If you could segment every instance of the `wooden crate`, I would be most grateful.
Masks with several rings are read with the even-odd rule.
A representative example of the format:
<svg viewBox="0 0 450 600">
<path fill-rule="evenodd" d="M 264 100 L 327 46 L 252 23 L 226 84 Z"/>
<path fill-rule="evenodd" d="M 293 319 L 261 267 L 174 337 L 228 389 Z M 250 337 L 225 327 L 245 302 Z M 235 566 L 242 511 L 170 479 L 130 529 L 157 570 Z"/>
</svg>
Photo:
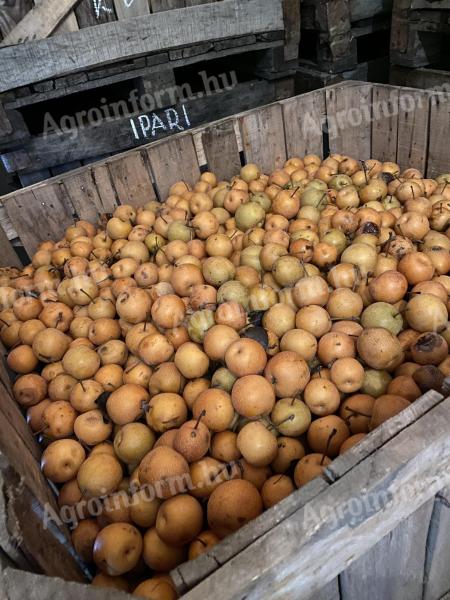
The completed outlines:
<svg viewBox="0 0 450 600">
<path fill-rule="evenodd" d="M 450 546 L 448 534 L 450 519 L 450 399 L 430 391 L 397 416 L 382 425 L 328 467 L 323 477 L 317 478 L 193 562 L 181 565 L 171 574 L 185 600 L 201 600 L 214 597 L 223 600 L 271 598 L 305 600 L 440 600 L 450 589 Z M 60 237 L 75 215 L 95 221 L 101 213 L 111 212 L 120 201 L 138 205 L 155 198 L 163 200 L 175 178 L 193 183 L 206 166 L 222 178 L 228 178 L 239 170 L 242 159 L 258 163 L 267 172 L 283 164 L 287 156 L 340 151 L 364 159 L 371 156 L 417 167 L 432 176 L 449 169 L 446 145 L 441 143 L 450 127 L 450 95 L 389 86 L 354 82 L 347 82 L 246 112 L 123 154 L 36 185 L 2 198 L 8 220 L 26 251 L 32 254 L 40 240 Z M 92 588 L 80 583 L 84 574 L 65 539 L 65 531 L 55 527 L 44 529 L 40 517 L 47 502 L 54 503 L 37 466 L 38 450 L 11 395 L 6 369 L 0 369 L 0 414 L 2 430 L 0 441 L 0 589 L 7 600 L 45 600 L 56 597 L 66 600 L 126 600 L 127 594 Z M 5 234 L 0 237 L 0 255 L 4 264 L 20 263 Z M 175 162 L 181 167 L 175 175 L 167 167 Z M 384 101 L 389 110 L 380 110 Z"/>
<path fill-rule="evenodd" d="M 391 23 L 392 0 L 377 0 L 369 3 L 363 0 L 335 0 L 331 1 L 317 0 L 301 0 L 301 18 L 302 38 L 300 48 L 300 61 L 308 60 L 315 64 L 316 68 L 321 72 L 334 74 L 355 70 L 360 65 L 368 61 L 386 57 L 389 53 L 389 34 Z"/>
<path fill-rule="evenodd" d="M 79 18 L 79 30 L 67 34 L 66 27 L 56 29 L 54 36 L 0 49 L 0 61 L 4 67 L 0 76 L 0 155 L 7 171 L 18 175 L 24 186 L 107 156 L 166 136 L 181 129 L 172 123 L 179 120 L 184 129 L 293 95 L 293 82 L 287 80 L 286 65 L 298 56 L 299 2 L 291 0 L 210 0 L 133 0 L 128 10 L 121 9 L 129 0 L 84 0 L 76 3 L 69 21 Z M 127 113 L 97 124 L 87 120 L 86 113 L 102 110 L 120 102 L 127 107 Z M 140 126 L 141 119 L 161 119 L 166 126 L 149 132 Z M 222 76 L 226 77 L 220 96 L 214 92 L 215 86 L 202 84 L 215 76 L 220 85 Z M 156 108 L 142 108 L 139 102 L 144 94 L 151 94 Z M 75 137 L 60 124 L 78 122 L 79 133 Z M 41 9 L 43 3 L 54 0 L 41 0 L 30 13 Z M 38 23 L 32 35 L 39 36 Z M 171 122 L 169 127 L 167 113 L 169 108 Z M 0 8 L 10 12 L 18 8 Z"/>
<path fill-rule="evenodd" d="M 392 24 L 391 51 L 391 62 L 395 65 L 414 68 L 443 63 L 450 68 L 450 63 L 448 57 L 449 53 L 450 15 L 450 0 L 394 0 Z"/>
<path fill-rule="evenodd" d="M 395 85 L 426 89 L 434 89 L 438 91 L 450 91 L 450 70 L 436 69 L 428 67 L 419 67 L 415 68 L 403 67 L 395 65 L 391 65 L 390 72 L 390 83 Z"/>
</svg>

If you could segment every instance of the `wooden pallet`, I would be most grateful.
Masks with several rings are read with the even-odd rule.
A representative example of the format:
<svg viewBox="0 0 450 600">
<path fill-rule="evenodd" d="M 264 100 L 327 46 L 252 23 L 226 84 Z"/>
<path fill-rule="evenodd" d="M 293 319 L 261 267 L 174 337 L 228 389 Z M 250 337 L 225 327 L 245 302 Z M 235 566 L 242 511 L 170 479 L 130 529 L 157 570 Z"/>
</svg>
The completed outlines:
<svg viewBox="0 0 450 600">
<path fill-rule="evenodd" d="M 149 133 L 141 124 L 148 119 L 160 119 L 167 125 L 167 108 L 175 121 L 179 119 L 184 129 L 292 95 L 293 88 L 286 78 L 289 74 L 286 66 L 297 56 L 300 32 L 298 0 L 224 0 L 208 2 L 197 0 L 133 0 L 131 12 L 143 9 L 138 18 L 128 18 L 128 11 L 120 12 L 119 8 L 126 0 L 110 0 L 111 12 L 102 10 L 102 16 L 108 15 L 108 22 L 98 26 L 92 17 L 83 21 L 79 31 L 69 34 L 58 29 L 53 37 L 0 49 L 0 60 L 5 67 L 0 74 L 0 155 L 8 172 L 18 174 L 23 185 L 28 185 L 102 157 L 137 146 L 147 141 L 158 139 L 181 129 L 172 123 Z M 46 116 L 60 111 L 62 106 L 67 119 L 73 118 L 80 106 L 97 110 L 101 105 L 101 98 L 113 96 L 115 101 L 126 102 L 133 89 L 139 98 L 149 92 L 161 99 L 154 110 L 128 107 L 130 113 L 100 125 L 82 126 L 77 136 L 57 130 L 52 134 L 43 135 Z M 205 79 L 218 74 L 226 76 L 233 89 L 227 89 L 219 97 L 206 87 L 198 88 L 200 78 L 196 73 L 204 73 Z M 75 4 L 75 16 L 94 10 L 93 0 Z M 186 98 L 185 87 L 190 85 L 194 92 Z M 110 5 L 100 0 L 103 9 Z"/>
<path fill-rule="evenodd" d="M 185 600 L 201 600 L 214 597 L 220 600 L 272 598 L 276 600 L 362 600 L 370 596 L 371 600 L 440 600 L 450 589 L 448 529 L 450 525 L 450 399 L 431 391 L 367 436 L 364 441 L 333 462 L 323 474 L 195 561 L 180 566 L 171 574 Z M 287 156 L 321 153 L 326 149 L 365 158 L 372 156 L 416 167 L 433 176 L 447 169 L 446 133 L 450 127 L 449 109 L 450 95 L 375 84 L 347 82 L 252 110 L 134 150 L 1 198 L 9 220 L 25 249 L 31 254 L 42 239 L 58 239 L 76 215 L 94 222 L 102 212 L 111 212 L 120 201 L 138 205 L 156 198 L 163 200 L 175 178 L 194 183 L 203 168 L 214 170 L 220 178 L 229 178 L 240 169 L 241 159 L 258 163 L 266 173 L 283 164 Z M 80 584 L 84 575 L 66 540 L 64 529 L 44 529 L 39 517 L 46 502 L 54 503 L 37 466 L 38 450 L 11 395 L 9 379 L 4 367 L 0 367 L 0 509 L 0 597 L 10 600 L 60 598 L 64 600 L 125 600 L 131 596 Z M 0 256 L 5 264 L 20 264 L 4 233 L 0 238 Z M 369 107 L 368 123 L 350 123 L 344 116 L 363 107 Z M 168 166 L 176 162 L 180 170 L 172 174 Z M 389 111 L 380 110 L 381 102 L 389 102 Z M 413 100 L 414 114 L 404 112 Z"/>
<path fill-rule="evenodd" d="M 325 72 L 334 74 L 355 69 L 359 64 L 368 60 L 368 58 L 361 58 L 361 51 L 368 41 L 375 53 L 370 59 L 379 58 L 388 54 L 388 44 L 387 37 L 390 29 L 392 0 L 377 0 L 373 2 L 366 2 L 362 0 L 338 0 L 334 1 L 314 0 L 303 0 L 301 4 L 301 26 L 304 34 L 300 48 L 300 58 L 307 58 L 313 61 L 318 69 Z"/>
<path fill-rule="evenodd" d="M 414 68 L 427 66 L 444 61 L 450 66 L 448 59 L 449 51 L 450 15 L 450 0 L 394 0 L 392 24 L 391 53 L 391 62 L 395 65 Z"/>
</svg>

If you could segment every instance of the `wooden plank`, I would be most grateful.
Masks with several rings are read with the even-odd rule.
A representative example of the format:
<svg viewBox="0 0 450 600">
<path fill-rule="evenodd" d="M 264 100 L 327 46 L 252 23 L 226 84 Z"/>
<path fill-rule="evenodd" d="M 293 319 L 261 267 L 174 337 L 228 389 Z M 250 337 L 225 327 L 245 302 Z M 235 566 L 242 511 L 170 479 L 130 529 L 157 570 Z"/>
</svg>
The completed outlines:
<svg viewBox="0 0 450 600">
<path fill-rule="evenodd" d="M 335 481 L 347 473 L 368 456 L 380 448 L 384 444 L 413 423 L 417 421 L 430 410 L 442 402 L 443 396 L 434 390 L 430 390 L 422 396 L 400 413 L 396 415 L 371 432 L 358 444 L 342 455 L 336 458 L 330 466 L 326 468 L 325 473 L 326 478 L 330 481 Z"/>
<path fill-rule="evenodd" d="M 398 144 L 397 155 L 397 161 L 402 169 L 413 167 L 425 172 L 427 161 L 427 147 L 429 124 L 429 93 L 417 90 L 401 90 L 399 94 Z"/>
<path fill-rule="evenodd" d="M 450 554 L 450 539 L 448 533 L 450 529 L 450 488 L 446 487 L 437 494 L 434 504 L 427 544 L 427 554 L 425 566 L 425 570 L 424 591 L 423 600 L 433 600 L 436 598 L 441 598 L 450 588 L 450 572 L 448 568 L 448 562 Z"/>
<path fill-rule="evenodd" d="M 156 197 L 149 170 L 144 162 L 143 155 L 139 152 L 135 152 L 123 157 L 109 161 L 107 163 L 119 200 L 121 204 L 130 204 L 134 206 L 142 206 L 146 203 L 157 198 Z"/>
<path fill-rule="evenodd" d="M 139 19 L 119 21 L 105 24 L 100 30 L 88 28 L 76 32 L 1 50 L 0 57 L 4 66 L 0 73 L 0 91 L 55 77 L 76 70 L 86 69 L 120 60 L 125 60 L 141 55 L 174 47 L 186 46 L 207 41 L 284 29 L 280 0 L 249 0 L 243 4 L 240 0 L 224 0 L 219 2 L 192 7 L 188 9 L 168 11 L 144 16 Z"/>
<path fill-rule="evenodd" d="M 450 10 L 450 0 L 411 0 L 410 5 L 411 10 L 419 9 L 443 9 Z"/>
<path fill-rule="evenodd" d="M 0 136 L 3 137 L 7 135 L 9 135 L 13 132 L 13 128 L 12 125 L 4 108 L 2 102 L 0 102 Z"/>
<path fill-rule="evenodd" d="M 426 89 L 435 89 L 438 91 L 450 91 L 448 79 L 449 75 L 448 71 L 436 69 L 424 68 L 417 68 L 413 69 L 405 67 L 401 67 L 396 65 L 391 65 L 390 74 L 390 83 L 394 85 Z"/>
<path fill-rule="evenodd" d="M 339 580 L 337 577 L 331 581 L 325 586 L 321 589 L 316 592 L 309 598 L 306 600 L 348 600 L 341 595 L 339 585 Z"/>
<path fill-rule="evenodd" d="M 448 435 L 450 424 L 450 400 L 448 398 L 390 441 L 377 452 L 371 455 L 329 488 L 233 558 L 185 595 L 185 600 L 195 600 L 212 597 L 221 583 L 221 600 L 227 600 L 238 597 L 253 600 L 269 597 L 275 600 L 294 597 L 298 600 L 305 600 L 334 578 L 437 493 L 441 487 L 450 484 L 450 439 Z"/>
<path fill-rule="evenodd" d="M 427 546 L 427 536 L 434 503 L 434 498 L 423 504 L 420 508 L 403 521 L 364 555 L 359 558 L 339 576 L 341 593 L 344 600 L 359 600 L 367 595 L 369 589 L 371 600 L 404 600 L 422 600 L 425 558 Z M 441 596 L 434 595 L 435 600 Z"/>
<path fill-rule="evenodd" d="M 12 568 L 7 568 L 0 575 L 0 584 L 4 590 L 5 596 L 7 600 L 45 600 L 60 598 L 66 600 L 130 600 L 131 596 L 127 593 L 110 588 L 101 588 L 69 581 L 64 581 L 58 577 L 47 577 L 33 573 L 29 573 Z"/>
<path fill-rule="evenodd" d="M 298 59 L 301 33 L 301 25 L 300 2 L 297 0 L 283 0 L 283 10 L 285 34 L 284 59 L 287 61 Z"/>
<path fill-rule="evenodd" d="M 80 29 L 94 26 L 115 21 L 117 20 L 114 5 L 114 0 L 82 0 L 75 6 L 75 13 L 77 20 Z"/>
<path fill-rule="evenodd" d="M 212 93 L 199 98 L 194 95 L 172 107 L 158 109 L 152 112 L 106 121 L 96 127 L 88 127 L 74 131 L 76 135 L 52 133 L 47 136 L 37 136 L 22 144 L 21 149 L 8 152 L 3 155 L 10 172 L 35 171 L 39 166 L 44 168 L 94 156 L 100 153 L 114 153 L 134 147 L 140 146 L 145 142 L 166 138 L 180 131 L 201 125 L 229 115 L 245 111 L 256 106 L 276 101 L 277 89 L 276 83 L 263 80 L 253 80 L 236 85 L 217 93 Z"/>
<path fill-rule="evenodd" d="M 381 161 L 396 161 L 397 155 L 398 125 L 398 103 L 399 91 L 382 85 L 373 85 L 373 104 L 372 145 L 371 156 Z"/>
<path fill-rule="evenodd" d="M 0 228 L 0 267 L 13 267 L 22 268 L 23 265 L 14 249 L 11 244 L 6 233 L 1 226 Z"/>
<path fill-rule="evenodd" d="M 310 153 L 317 154 L 323 158 L 323 133 L 322 128 L 326 122 L 325 101 L 325 93 L 322 89 L 314 92 L 295 97 L 281 102 L 283 112 L 284 128 L 286 140 L 287 156 L 290 157 L 297 156 L 302 157 Z"/>
<path fill-rule="evenodd" d="M 78 170 L 74 173 L 66 177 L 62 178 L 61 182 L 65 189 L 79 218 L 96 223 L 100 214 L 106 213 L 110 212 L 110 203 L 105 207 L 99 194 L 90 168 L 83 170 Z"/>
<path fill-rule="evenodd" d="M 151 146 L 146 149 L 150 163 L 158 195 L 160 200 L 164 201 L 168 194 L 170 186 L 177 181 L 182 180 L 192 186 L 200 177 L 200 173 L 194 143 L 191 135 L 186 134 Z M 177 165 L 175 172 L 173 165 Z"/>
<path fill-rule="evenodd" d="M 349 83 L 342 86 L 336 86 L 326 90 L 326 105 L 328 121 L 329 145 L 331 153 L 345 153 L 362 161 L 371 157 L 371 133 L 370 129 L 372 86 L 358 83 Z"/>
<path fill-rule="evenodd" d="M 75 14 L 72 9 L 68 14 L 60 23 L 55 29 L 52 35 L 56 35 L 73 31 L 77 31 L 79 29 Z M 34 0 L 34 4 L 37 6 L 43 2 L 43 0 Z"/>
<path fill-rule="evenodd" d="M 145 15 L 150 13 L 149 0 L 114 0 L 114 4 L 117 16 L 119 20 Z"/>
<path fill-rule="evenodd" d="M 247 163 L 251 162 L 256 164 L 266 173 L 270 173 L 275 169 L 282 168 L 286 160 L 286 145 L 284 133 L 282 109 L 280 105 L 276 104 L 253 111 L 240 118 L 240 122 L 243 145 L 245 157 Z"/>
<path fill-rule="evenodd" d="M 107 164 L 93 164 L 91 170 L 93 179 L 102 204 L 104 206 L 107 213 L 112 213 L 118 204 L 118 201 L 116 191 L 112 182 L 111 176 Z"/>
<path fill-rule="evenodd" d="M 68 198 L 64 195 L 58 183 L 53 184 L 37 186 L 32 190 L 27 190 L 10 195 L 5 199 L 4 203 L 7 213 L 19 236 L 27 253 L 31 256 L 36 250 L 39 243 L 48 239 L 57 240 L 62 238 L 67 227 L 73 223 L 73 209 Z"/>
<path fill-rule="evenodd" d="M 229 180 L 234 176 L 239 173 L 241 166 L 239 151 L 236 138 L 233 119 L 229 119 L 217 125 L 213 125 L 202 130 L 200 134 L 201 140 L 209 170 L 215 173 L 220 180 Z"/>
<path fill-rule="evenodd" d="M 78 0 L 42 0 L 40 4 L 35 5 L 26 15 L 3 40 L 0 46 L 8 46 L 34 40 L 48 37 L 56 28 L 67 15 Z"/>
<path fill-rule="evenodd" d="M 430 128 L 429 135 L 429 142 L 427 166 L 427 176 L 432 178 L 448 171 L 449 164 L 448 154 L 445 150 L 445 144 L 442 143 L 450 133 L 450 94 L 440 94 L 432 96 L 431 103 L 429 124 Z"/>
<path fill-rule="evenodd" d="M 171 572 L 171 576 L 179 591 L 183 592 L 195 585 L 201 583 L 208 575 L 217 570 L 218 566 L 226 564 L 232 558 L 237 555 L 282 522 L 322 493 L 329 489 L 328 484 L 321 478 L 316 478 L 308 484 L 295 492 L 271 508 L 249 524 L 230 536 L 221 541 L 220 545 L 212 548 L 198 558 L 192 563 L 184 563 Z"/>
</svg>

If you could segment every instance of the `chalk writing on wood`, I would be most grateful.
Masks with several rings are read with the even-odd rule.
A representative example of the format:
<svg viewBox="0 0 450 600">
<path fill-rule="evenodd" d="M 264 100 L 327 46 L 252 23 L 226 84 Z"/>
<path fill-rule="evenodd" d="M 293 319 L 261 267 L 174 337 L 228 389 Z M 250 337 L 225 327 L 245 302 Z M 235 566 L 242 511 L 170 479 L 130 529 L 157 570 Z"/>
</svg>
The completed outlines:
<svg viewBox="0 0 450 600">
<path fill-rule="evenodd" d="M 112 9 L 104 5 L 104 0 L 93 0 L 94 9 L 95 15 L 97 19 L 100 17 L 101 12 L 113 13 Z M 130 3 L 126 6 L 130 6 L 134 0 L 123 0 L 126 2 L 128 1 Z"/>
<path fill-rule="evenodd" d="M 144 114 L 134 118 L 130 118 L 130 124 L 133 135 L 136 140 L 155 139 L 169 135 L 172 133 L 178 133 L 186 130 L 192 127 L 185 104 L 175 108 L 169 108 L 162 111 L 154 112 L 148 114 Z"/>
</svg>

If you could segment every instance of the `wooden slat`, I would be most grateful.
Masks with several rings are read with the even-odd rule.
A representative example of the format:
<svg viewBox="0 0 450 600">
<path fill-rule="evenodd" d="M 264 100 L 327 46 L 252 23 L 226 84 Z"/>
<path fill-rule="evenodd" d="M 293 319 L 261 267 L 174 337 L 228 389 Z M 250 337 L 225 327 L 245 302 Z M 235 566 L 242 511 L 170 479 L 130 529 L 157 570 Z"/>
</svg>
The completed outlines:
<svg viewBox="0 0 450 600">
<path fill-rule="evenodd" d="M 114 4 L 117 16 L 119 20 L 121 20 L 133 17 L 145 15 L 150 13 L 149 0 L 114 0 Z"/>
<path fill-rule="evenodd" d="M 68 14 L 60 23 L 55 29 L 51 35 L 56 35 L 73 31 L 77 31 L 79 29 L 75 14 L 72 9 Z M 34 3 L 36 6 L 42 3 L 45 0 L 34 0 Z"/>
<path fill-rule="evenodd" d="M 118 198 L 121 204 L 130 204 L 134 206 L 141 206 L 150 201 L 156 199 L 156 197 L 149 171 L 140 152 L 135 152 L 115 160 L 111 160 L 108 164 L 109 169 L 114 186 L 117 192 Z"/>
<path fill-rule="evenodd" d="M 113 0 L 81 0 L 76 6 L 75 13 L 79 27 L 84 28 L 90 27 L 106 23 L 112 22 L 117 20 Z"/>
<path fill-rule="evenodd" d="M 282 109 L 280 105 L 276 104 L 253 111 L 243 116 L 240 120 L 243 146 L 245 157 L 247 163 L 256 163 L 265 173 L 269 173 L 276 169 L 282 167 L 286 160 L 286 145 L 284 133 Z"/>
<path fill-rule="evenodd" d="M 8 215 L 20 238 L 27 253 L 31 256 L 36 250 L 39 243 L 45 239 L 57 240 L 62 238 L 65 230 L 73 221 L 73 209 L 68 198 L 63 193 L 59 185 L 56 183 L 51 185 L 37 186 L 32 191 L 28 190 L 7 197 L 4 204 Z"/>
<path fill-rule="evenodd" d="M 372 136 L 372 147 L 371 156 L 381 161 L 397 161 L 398 120 L 398 100 L 399 92 L 397 89 L 384 86 L 373 85 L 373 113 Z"/>
<path fill-rule="evenodd" d="M 376 15 L 389 12 L 392 10 L 393 0 L 372 0 L 368 3 L 367 0 L 349 0 L 351 22 L 370 18 Z"/>
<path fill-rule="evenodd" d="M 0 46 L 7 46 L 24 42 L 48 37 L 63 20 L 78 0 L 43 0 L 30 11 L 26 15 L 3 40 Z"/>
<path fill-rule="evenodd" d="M 102 204 L 104 206 L 107 213 L 112 213 L 118 204 L 117 196 L 107 164 L 97 164 L 92 166 L 91 170 L 94 182 Z"/>
<path fill-rule="evenodd" d="M 326 123 L 325 102 L 325 90 L 319 90 L 314 92 L 308 93 L 282 102 L 284 128 L 286 140 L 287 156 L 290 157 L 297 156 L 302 157 L 310 153 L 317 154 L 323 158 L 323 137 L 322 126 Z"/>
<path fill-rule="evenodd" d="M 330 152 L 344 153 L 361 160 L 369 159 L 371 152 L 371 134 L 370 127 L 372 86 L 358 83 L 350 83 L 341 87 L 335 86 L 326 90 L 326 107 L 328 119 L 329 140 Z"/>
<path fill-rule="evenodd" d="M 284 59 L 287 61 L 295 60 L 298 58 L 299 52 L 301 25 L 300 2 L 297 0 L 283 0 L 283 9 L 285 32 L 285 36 Z"/>
<path fill-rule="evenodd" d="M 342 455 L 335 459 L 331 465 L 325 469 L 326 478 L 333 482 L 348 472 L 369 455 L 374 452 L 400 432 L 418 420 L 427 412 L 442 401 L 443 396 L 434 390 L 430 390 L 422 396 L 400 413 L 388 420 L 371 432 L 358 444 Z"/>
<path fill-rule="evenodd" d="M 160 200 L 164 201 L 168 194 L 170 186 L 178 180 L 182 180 L 193 186 L 200 176 L 200 172 L 197 157 L 193 140 L 191 135 L 186 134 L 149 147 L 146 151 L 149 158 L 154 178 L 155 184 Z"/>
<path fill-rule="evenodd" d="M 13 248 L 4 230 L 0 226 L 0 267 L 16 267 L 20 268 L 23 266 L 17 254 Z"/>
<path fill-rule="evenodd" d="M 428 536 L 427 553 L 425 568 L 424 593 L 423 600 L 433 600 L 436 598 L 441 598 L 450 588 L 450 571 L 448 567 L 450 552 L 450 537 L 448 534 L 450 530 L 450 488 L 448 487 L 439 492 L 435 498 L 434 507 L 431 519 L 431 524 Z"/>
<path fill-rule="evenodd" d="M 62 183 L 69 197 L 78 216 L 83 219 L 96 223 L 100 214 L 109 212 L 109 205 L 105 208 L 98 192 L 90 169 L 78 170 L 74 173 L 62 179 Z"/>
<path fill-rule="evenodd" d="M 46 577 L 33 573 L 29 573 L 12 568 L 8 568 L 3 572 L 1 581 L 7 600 L 48 600 L 52 599 L 71 600 L 130 600 L 131 596 L 127 593 L 116 590 L 112 588 L 105 588 L 95 587 L 70 581 L 64 581 L 57 577 Z"/>
<path fill-rule="evenodd" d="M 425 558 L 427 546 L 427 536 L 434 502 L 432 498 L 424 504 L 342 573 L 339 578 L 342 597 L 346 600 L 360 600 L 366 597 L 369 589 L 371 600 L 418 600 L 422 600 Z M 436 595 L 435 599 L 441 598 Z"/>
<path fill-rule="evenodd" d="M 0 73 L 0 91 L 55 77 L 72 71 L 85 69 L 171 48 L 227 38 L 272 31 L 281 31 L 283 27 L 281 0 L 247 0 L 244 4 L 239 0 L 225 0 L 182 10 L 167 11 L 145 16 L 135 20 L 128 19 L 106 24 L 100 29 L 88 28 L 72 33 L 34 42 L 12 48 L 3 48 L 0 53 L 3 68 Z"/>
<path fill-rule="evenodd" d="M 399 96 L 398 142 L 397 161 L 402 169 L 413 167 L 425 172 L 427 160 L 427 146 L 429 123 L 429 94 L 423 91 L 413 90 L 409 90 L 400 91 Z"/>
<path fill-rule="evenodd" d="M 22 19 L 33 6 L 32 0 L 16 0 L 7 4 L 6 6 L 4 2 L 0 7 L 0 37 L 5 37 Z"/>
<path fill-rule="evenodd" d="M 448 466 L 450 458 L 450 398 L 433 409 L 374 453 L 307 505 L 279 524 L 185 595 L 185 600 L 214 597 L 214 590 L 221 589 L 221 600 L 226 600 L 237 597 L 252 600 L 269 597 L 275 600 L 293 597 L 300 600 L 310 597 L 367 551 L 450 482 Z M 395 496 L 400 491 L 408 494 Z"/>
<path fill-rule="evenodd" d="M 234 121 L 230 119 L 219 124 L 203 129 L 200 134 L 202 144 L 209 170 L 215 173 L 220 180 L 229 180 L 239 173 L 241 166 L 239 152 L 235 132 Z"/>
<path fill-rule="evenodd" d="M 427 177 L 435 177 L 440 174 L 447 172 L 449 167 L 449 157 L 446 148 L 446 144 L 442 141 L 447 139 L 450 132 L 450 95 L 446 94 L 440 94 L 432 97 L 430 112 L 430 120 L 429 143 L 427 167 Z"/>
<path fill-rule="evenodd" d="M 339 579 L 335 578 L 320 590 L 316 592 L 309 598 L 306 600 L 346 600 L 346 597 L 341 596 L 339 586 Z"/>
</svg>

